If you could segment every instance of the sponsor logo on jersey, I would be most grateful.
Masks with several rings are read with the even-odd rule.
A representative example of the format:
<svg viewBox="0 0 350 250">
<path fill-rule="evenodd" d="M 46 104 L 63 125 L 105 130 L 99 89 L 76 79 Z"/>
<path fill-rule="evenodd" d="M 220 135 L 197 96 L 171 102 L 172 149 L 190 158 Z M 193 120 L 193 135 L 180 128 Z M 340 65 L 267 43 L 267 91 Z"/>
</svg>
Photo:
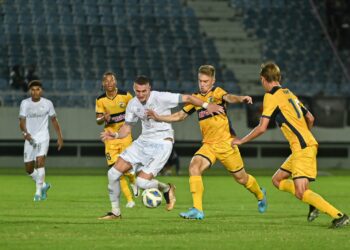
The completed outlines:
<svg viewBox="0 0 350 250">
<path fill-rule="evenodd" d="M 200 120 L 209 117 L 207 116 L 211 116 L 208 112 L 207 110 L 202 110 L 198 112 L 198 117 Z"/>
<path fill-rule="evenodd" d="M 125 112 L 121 112 L 123 113 L 113 114 L 112 113 L 111 118 L 108 124 L 112 124 L 122 122 L 125 120 Z"/>
<path fill-rule="evenodd" d="M 45 117 L 46 115 L 46 113 L 30 113 L 32 112 L 28 113 L 27 118 L 36 118 Z"/>
</svg>

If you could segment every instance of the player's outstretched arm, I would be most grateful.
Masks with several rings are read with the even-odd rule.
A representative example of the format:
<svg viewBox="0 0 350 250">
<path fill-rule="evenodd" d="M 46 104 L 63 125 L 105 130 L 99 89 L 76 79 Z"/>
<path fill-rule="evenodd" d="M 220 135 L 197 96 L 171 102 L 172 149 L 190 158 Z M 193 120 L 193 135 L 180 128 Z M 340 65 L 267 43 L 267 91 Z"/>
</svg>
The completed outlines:
<svg viewBox="0 0 350 250">
<path fill-rule="evenodd" d="M 265 117 L 262 117 L 258 126 L 257 126 L 248 134 L 241 139 L 237 137 L 233 140 L 231 144 L 232 146 L 236 145 L 240 145 L 250 141 L 264 133 L 267 129 L 270 119 Z"/>
<path fill-rule="evenodd" d="M 113 132 L 108 130 L 101 132 L 100 137 L 102 141 L 117 139 L 121 139 L 127 137 L 131 132 L 131 125 L 125 122 L 121 128 L 120 128 L 118 132 Z"/>
<path fill-rule="evenodd" d="M 253 102 L 252 97 L 248 96 L 239 96 L 231 94 L 226 94 L 228 95 L 223 96 L 223 98 L 226 102 L 231 103 L 243 103 L 243 102 L 248 104 L 252 104 Z"/>
<path fill-rule="evenodd" d="M 146 110 L 147 117 L 156 121 L 165 122 L 174 122 L 181 121 L 188 117 L 188 113 L 187 115 L 183 110 L 177 112 L 170 115 L 161 116 L 157 114 L 154 110 L 148 110 L 150 109 Z"/>
<path fill-rule="evenodd" d="M 51 120 L 52 123 L 57 135 L 58 139 L 57 138 L 58 151 L 60 151 L 63 146 L 63 138 L 61 129 L 58 121 L 56 117 L 52 117 Z"/>
<path fill-rule="evenodd" d="M 190 95 L 182 95 L 182 102 L 189 103 L 195 106 L 200 106 L 207 110 L 208 113 L 212 115 L 216 113 L 219 114 L 224 114 L 225 112 L 223 107 L 219 105 L 213 103 L 209 103 L 205 102 L 198 98 Z"/>
</svg>

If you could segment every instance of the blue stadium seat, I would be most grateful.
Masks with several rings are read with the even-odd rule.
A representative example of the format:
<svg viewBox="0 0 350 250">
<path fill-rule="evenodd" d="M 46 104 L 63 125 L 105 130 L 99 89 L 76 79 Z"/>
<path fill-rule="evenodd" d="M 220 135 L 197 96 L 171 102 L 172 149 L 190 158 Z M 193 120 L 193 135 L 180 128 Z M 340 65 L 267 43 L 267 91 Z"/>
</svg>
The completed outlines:
<svg viewBox="0 0 350 250">
<path fill-rule="evenodd" d="M 110 1 L 113 6 L 116 5 L 125 5 L 125 0 L 110 0 Z"/>
<path fill-rule="evenodd" d="M 178 92 L 180 89 L 180 83 L 176 80 L 169 80 L 165 81 L 165 90 L 171 92 Z"/>
<path fill-rule="evenodd" d="M 17 15 L 10 13 L 6 13 L 4 16 L 4 23 L 10 24 L 13 25 L 18 23 Z"/>
<path fill-rule="evenodd" d="M 88 16 L 98 16 L 99 14 L 99 7 L 96 5 L 84 5 L 83 8 L 85 12 L 85 15 Z"/>
<path fill-rule="evenodd" d="M 180 82 L 180 91 L 187 94 L 191 94 L 197 92 L 198 90 L 198 86 L 196 82 L 194 81 L 185 80 Z"/>
<path fill-rule="evenodd" d="M 124 79 L 122 87 L 125 91 L 127 91 L 134 96 L 135 94 L 133 89 L 133 85 L 134 79 L 135 77 L 131 78 L 128 78 Z"/>
<path fill-rule="evenodd" d="M 98 6 L 105 5 L 110 6 L 114 4 L 110 1 L 112 0 L 98 0 L 97 3 Z M 122 0 L 121 1 L 122 3 Z"/>
<path fill-rule="evenodd" d="M 99 16 L 87 15 L 87 24 L 92 25 L 98 25 L 100 23 L 100 19 Z"/>
<path fill-rule="evenodd" d="M 113 16 L 109 15 L 104 15 L 100 17 L 100 24 L 103 25 L 112 25 L 114 24 L 114 20 Z"/>
<path fill-rule="evenodd" d="M 64 4 L 59 4 L 58 7 L 58 13 L 62 16 L 70 16 L 72 12 L 72 9 L 70 5 Z"/>
<path fill-rule="evenodd" d="M 161 80 L 153 80 L 151 81 L 152 85 L 152 88 L 153 90 L 162 91 L 166 89 L 165 84 L 165 82 Z"/>
<path fill-rule="evenodd" d="M 9 89 L 10 87 L 8 79 L 0 78 L 0 89 L 2 90 Z"/>
</svg>

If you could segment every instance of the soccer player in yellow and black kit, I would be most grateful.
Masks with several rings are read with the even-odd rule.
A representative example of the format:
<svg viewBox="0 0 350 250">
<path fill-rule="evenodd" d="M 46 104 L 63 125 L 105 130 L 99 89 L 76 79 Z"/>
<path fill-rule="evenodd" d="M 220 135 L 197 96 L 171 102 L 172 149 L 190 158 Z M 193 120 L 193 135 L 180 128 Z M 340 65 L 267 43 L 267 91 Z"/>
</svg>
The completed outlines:
<svg viewBox="0 0 350 250">
<path fill-rule="evenodd" d="M 132 98 L 131 94 L 122 90 L 117 88 L 117 80 L 116 75 L 112 72 L 106 72 L 103 76 L 102 82 L 105 93 L 99 96 L 96 100 L 96 120 L 99 125 L 104 124 L 104 130 L 107 131 L 117 132 L 124 123 L 125 113 L 126 107 L 128 103 Z M 132 142 L 131 134 L 124 138 L 105 141 L 105 152 L 107 163 L 109 167 L 113 166 L 119 156 Z M 120 183 L 121 189 L 127 200 L 126 207 L 133 208 L 135 204 L 125 176 L 121 176 Z M 127 174 L 135 196 L 138 196 L 138 189 L 135 184 L 135 178 L 133 174 L 129 173 Z"/>
<path fill-rule="evenodd" d="M 280 85 L 281 75 L 279 67 L 275 64 L 271 62 L 261 65 L 260 77 L 262 85 L 265 91 L 262 116 L 259 125 L 253 129 L 250 133 L 241 139 L 237 138 L 231 143 L 233 147 L 248 142 L 257 137 L 265 132 L 271 119 L 276 121 L 285 137 L 289 142 L 292 153 L 274 175 L 272 179 L 273 183 L 279 190 L 288 192 L 294 195 L 302 201 L 310 205 L 310 211 L 307 220 L 311 221 L 318 216 L 318 210 L 327 214 L 333 218 L 331 227 L 336 228 L 349 224 L 349 217 L 334 207 L 316 193 L 309 189 L 309 182 L 316 180 L 317 170 L 317 164 L 316 157 L 318 148 L 318 144 L 310 130 L 313 126 L 314 118 L 312 114 L 307 110 L 294 94 L 288 89 L 284 88 Z M 291 175 L 292 180 L 288 179 Z"/>
<path fill-rule="evenodd" d="M 180 111 L 168 116 L 160 116 L 151 111 L 148 112 L 149 117 L 159 121 L 172 122 L 184 120 L 190 114 L 197 112 L 200 127 L 203 139 L 203 145 L 195 154 L 191 161 L 189 168 L 189 180 L 193 201 L 193 208 L 186 212 L 180 213 L 180 216 L 187 219 L 203 219 L 204 217 L 202 202 L 204 189 L 202 178 L 202 173 L 213 165 L 217 159 L 222 163 L 235 179 L 239 183 L 245 186 L 245 188 L 254 194 L 258 201 L 258 208 L 259 212 L 265 212 L 267 205 L 265 189 L 261 189 L 255 178 L 245 172 L 244 165 L 238 147 L 231 148 L 231 142 L 235 135 L 226 113 L 226 104 L 242 102 L 252 103 L 251 97 L 247 96 L 237 96 L 228 93 L 220 87 L 214 87 L 215 79 L 215 68 L 210 65 L 203 65 L 199 68 L 198 75 L 199 93 L 192 95 L 208 103 L 214 103 L 223 106 L 225 110 L 225 114 L 210 115 L 204 108 L 191 105 L 187 105 Z"/>
</svg>

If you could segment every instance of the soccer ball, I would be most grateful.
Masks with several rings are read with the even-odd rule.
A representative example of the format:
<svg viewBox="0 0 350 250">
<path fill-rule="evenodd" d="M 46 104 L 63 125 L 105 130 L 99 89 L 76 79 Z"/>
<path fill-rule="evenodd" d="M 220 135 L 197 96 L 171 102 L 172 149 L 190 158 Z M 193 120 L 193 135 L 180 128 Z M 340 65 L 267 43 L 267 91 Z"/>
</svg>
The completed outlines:
<svg viewBox="0 0 350 250">
<path fill-rule="evenodd" d="M 161 204 L 162 200 L 162 193 L 156 188 L 151 188 L 143 191 L 142 196 L 143 204 L 148 208 L 155 208 L 159 206 Z"/>
</svg>

